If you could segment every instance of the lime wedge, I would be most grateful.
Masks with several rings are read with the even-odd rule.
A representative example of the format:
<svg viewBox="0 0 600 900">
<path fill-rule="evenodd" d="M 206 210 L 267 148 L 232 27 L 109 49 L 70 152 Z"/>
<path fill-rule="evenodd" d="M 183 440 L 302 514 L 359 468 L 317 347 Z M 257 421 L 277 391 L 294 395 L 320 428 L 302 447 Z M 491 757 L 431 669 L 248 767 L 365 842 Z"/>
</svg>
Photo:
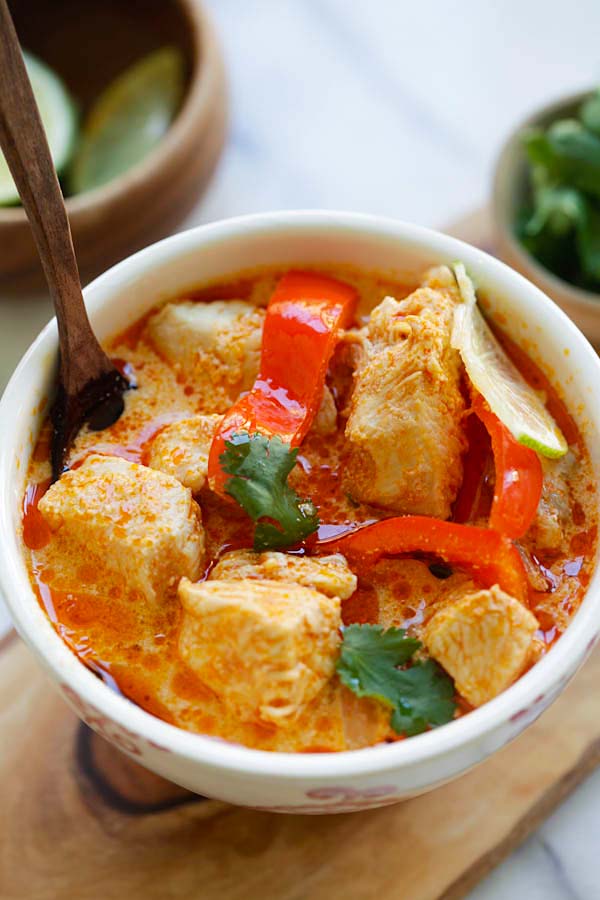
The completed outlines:
<svg viewBox="0 0 600 900">
<path fill-rule="evenodd" d="M 181 53 L 173 47 L 166 47 L 149 55 L 129 68 L 102 93 L 91 110 L 85 123 L 81 141 L 70 170 L 69 186 L 72 193 L 79 193 L 99 187 L 120 175 L 144 159 L 165 135 L 180 105 L 184 86 L 184 65 Z"/>
<path fill-rule="evenodd" d="M 28 53 L 24 53 L 26 67 L 45 130 L 53 161 L 59 176 L 69 162 L 74 147 L 77 128 L 77 118 L 75 106 L 63 83 L 56 74 L 37 58 Z M 11 205 L 19 202 L 19 196 L 11 175 L 3 155 L 0 150 L 0 205 Z"/>
<path fill-rule="evenodd" d="M 551 458 L 563 456 L 568 451 L 568 445 L 556 423 L 535 392 L 529 385 L 507 355 L 487 324 L 477 305 L 475 288 L 462 263 L 456 263 L 453 268 L 463 303 L 456 308 L 451 339 L 452 346 L 459 351 L 471 382 L 482 395 L 491 409 L 509 430 L 518 442 L 535 450 L 542 455 Z"/>
</svg>

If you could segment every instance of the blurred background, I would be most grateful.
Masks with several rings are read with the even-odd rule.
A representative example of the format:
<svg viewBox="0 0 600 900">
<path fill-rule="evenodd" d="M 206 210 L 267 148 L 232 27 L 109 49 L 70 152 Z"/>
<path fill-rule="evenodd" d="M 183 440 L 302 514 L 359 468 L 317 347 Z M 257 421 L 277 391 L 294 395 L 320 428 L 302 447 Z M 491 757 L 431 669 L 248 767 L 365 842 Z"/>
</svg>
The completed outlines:
<svg viewBox="0 0 600 900">
<path fill-rule="evenodd" d="M 592 85 L 600 79 L 600 60 L 597 37 L 600 24 L 600 5 L 593 0 L 560 3 L 555 0 L 504 0 L 496 3 L 473 0 L 420 0 L 416 4 L 396 0 L 206 0 L 224 47 L 232 94 L 232 120 L 228 146 L 213 185 L 193 221 L 204 221 L 245 212 L 284 207 L 331 207 L 386 214 L 438 227 L 485 202 L 489 198 L 491 166 L 503 139 L 527 113 L 554 98 Z"/>
<path fill-rule="evenodd" d="M 343 0 L 206 0 L 225 55 L 231 103 L 229 132 L 224 154 L 205 196 L 180 227 L 245 213 L 277 208 L 324 207 L 379 213 L 440 227 L 488 201 L 493 162 L 504 137 L 530 111 L 556 97 L 593 85 L 600 77 L 597 43 L 600 9 L 595 0 L 578 0 L 570 4 L 533 0 L 509 0 L 496 4 L 465 0 L 441 3 L 427 0 L 414 4 L 381 0 L 348 3 Z M 11 326 L 11 308 L 0 306 L 0 330 Z M 22 348 L 17 346 L 2 365 L 5 378 Z M 31 308 L 32 336 L 43 319 L 39 309 Z"/>
<path fill-rule="evenodd" d="M 230 97 L 229 129 L 223 155 L 205 194 L 178 228 L 254 211 L 282 208 L 315 207 L 349 209 L 393 216 L 440 228 L 489 201 L 492 165 L 504 138 L 528 113 L 552 99 L 591 86 L 600 79 L 600 59 L 597 48 L 600 7 L 594 0 L 578 0 L 569 4 L 539 0 L 508 0 L 495 4 L 466 0 L 441 3 L 427 0 L 414 4 L 382 0 L 347 3 L 343 0 L 205 0 L 225 57 Z M 0 336 L 10 334 L 0 358 L 0 380 L 4 383 L 27 344 L 49 316 L 49 305 L 27 292 L 16 301 L 0 302 Z"/>
<path fill-rule="evenodd" d="M 600 3 L 596 0 L 505 0 L 495 3 L 478 0 L 420 0 L 416 3 L 384 0 L 204 0 L 219 37 L 225 59 L 231 102 L 229 128 L 224 152 L 206 192 L 178 228 L 236 215 L 277 208 L 336 208 L 388 215 L 441 228 L 489 202 L 492 165 L 505 136 L 530 112 L 551 100 L 600 83 Z M 473 900 L 599 898 L 600 880 L 596 874 L 596 838 L 600 817 L 594 797 L 600 798 L 600 777 L 592 777 L 526 844 L 472 894 Z M 23 351 L 50 315 L 49 301 L 37 289 L 14 297 L 0 290 L 0 381 L 4 383 Z M 81 0 L 77 7 L 83 17 L 87 2 Z M 8 625 L 0 609 L 0 631 Z"/>
</svg>

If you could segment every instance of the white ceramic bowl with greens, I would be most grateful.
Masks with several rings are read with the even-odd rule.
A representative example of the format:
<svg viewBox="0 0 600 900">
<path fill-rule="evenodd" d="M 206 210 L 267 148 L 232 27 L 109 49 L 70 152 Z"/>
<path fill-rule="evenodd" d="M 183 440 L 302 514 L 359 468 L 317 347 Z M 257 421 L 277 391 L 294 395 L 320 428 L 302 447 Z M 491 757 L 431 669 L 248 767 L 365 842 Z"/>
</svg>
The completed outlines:
<svg viewBox="0 0 600 900">
<path fill-rule="evenodd" d="M 530 197 L 530 167 L 524 143 L 524 135 L 532 129 L 543 128 L 565 119 L 572 119 L 577 116 L 582 104 L 591 94 L 590 90 L 573 94 L 545 106 L 520 123 L 511 133 L 505 142 L 497 159 L 493 178 L 492 211 L 496 240 L 501 258 L 535 283 L 559 305 L 595 345 L 600 345 L 600 292 L 576 284 L 556 274 L 527 250 L 517 235 L 517 223 Z M 600 180 L 600 135 L 598 141 L 598 167 Z"/>
<path fill-rule="evenodd" d="M 11 426 L 0 429 L 0 586 L 19 632 L 68 703 L 89 726 L 146 767 L 194 791 L 233 803 L 286 812 L 328 813 L 357 810 L 391 803 L 426 791 L 470 769 L 515 737 L 557 697 L 596 642 L 600 628 L 600 576 L 596 570 L 581 606 L 565 633 L 542 660 L 497 698 L 465 716 L 429 732 L 396 743 L 340 753 L 298 754 L 260 751 L 178 729 L 141 709 L 106 686 L 69 651 L 44 614 L 32 589 L 19 536 L 23 496 L 29 460 L 54 382 L 57 348 L 56 324 L 51 322 L 24 356 L 0 403 L 0 421 Z M 376 217 L 334 212 L 281 212 L 228 220 L 175 235 L 132 256 L 97 279 L 84 292 L 91 319 L 101 340 L 131 324 L 158 302 L 198 284 L 262 264 L 348 263 L 397 275 L 420 271 L 431 265 L 462 260 L 489 300 L 489 314 L 501 316 L 511 337 L 519 343 L 529 339 L 529 353 L 552 377 L 590 446 L 596 478 L 600 477 L 600 361 L 581 333 L 539 289 L 490 255 L 447 236 L 412 225 Z"/>
</svg>

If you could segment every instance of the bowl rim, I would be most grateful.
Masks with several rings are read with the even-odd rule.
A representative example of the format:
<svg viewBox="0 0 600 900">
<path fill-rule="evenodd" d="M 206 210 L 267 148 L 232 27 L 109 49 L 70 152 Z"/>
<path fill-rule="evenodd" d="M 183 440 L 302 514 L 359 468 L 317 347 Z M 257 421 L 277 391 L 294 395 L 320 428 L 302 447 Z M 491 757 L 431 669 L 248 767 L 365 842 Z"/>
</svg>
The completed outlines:
<svg viewBox="0 0 600 900">
<path fill-rule="evenodd" d="M 9 478 L 15 455 L 12 430 L 0 429 L 0 538 L 5 558 L 0 570 L 0 586 L 18 631 L 56 681 L 75 688 L 84 700 L 130 734 L 222 774 L 238 774 L 274 780 L 309 779 L 313 782 L 396 771 L 449 754 L 508 724 L 514 715 L 535 706 L 538 701 L 566 683 L 592 647 L 600 623 L 600 567 L 596 566 L 580 607 L 562 637 L 542 659 L 502 694 L 470 714 L 439 728 L 395 743 L 332 753 L 289 753 L 253 749 L 214 737 L 188 732 L 153 716 L 109 688 L 76 658 L 50 624 L 32 589 L 12 519 L 15 497 Z M 552 329 L 577 344 L 577 362 L 597 384 L 600 379 L 600 358 L 569 318 L 531 282 L 482 250 L 440 232 L 385 217 L 357 213 L 303 210 L 253 214 L 229 219 L 177 233 L 128 257 L 91 282 L 83 293 L 92 318 L 119 288 L 203 246 L 236 241 L 243 237 L 285 231 L 293 237 L 331 229 L 337 234 L 396 240 L 407 252 L 411 247 L 448 259 L 462 258 L 477 277 L 495 281 L 494 292 L 527 300 Z M 28 349 L 11 378 L 0 402 L 0 420 L 11 421 L 20 413 L 29 417 L 42 374 L 40 365 L 56 347 L 56 322 L 52 319 Z M 584 410 L 592 410 L 594 395 L 584 402 Z M 600 423 L 600 400 L 594 418 Z M 37 380 L 29 373 L 40 367 Z"/>
<path fill-rule="evenodd" d="M 491 207 L 494 223 L 510 252 L 526 270 L 531 270 L 537 279 L 549 293 L 558 292 L 569 295 L 569 302 L 578 305 L 587 311 L 600 312 L 600 291 L 594 292 L 573 284 L 557 275 L 545 267 L 523 247 L 514 234 L 514 223 L 509 218 L 506 200 L 507 185 L 515 179 L 519 163 L 516 151 L 520 145 L 522 132 L 528 128 L 560 114 L 565 109 L 580 103 L 594 92 L 595 88 L 577 90 L 560 99 L 553 100 L 536 109 L 522 119 L 509 133 L 498 152 L 493 166 Z"/>
<path fill-rule="evenodd" d="M 194 130 L 194 124 L 211 102 L 211 83 L 210 73 L 219 64 L 218 47 L 212 24 L 200 0 L 172 0 L 186 19 L 191 39 L 190 45 L 192 53 L 190 77 L 180 109 L 164 136 L 147 156 L 138 163 L 103 185 L 65 199 L 67 214 L 72 221 L 91 209 L 109 207 L 113 201 L 137 186 L 153 180 L 177 148 Z M 27 224 L 27 216 L 22 206 L 0 207 L 0 230 Z"/>
</svg>

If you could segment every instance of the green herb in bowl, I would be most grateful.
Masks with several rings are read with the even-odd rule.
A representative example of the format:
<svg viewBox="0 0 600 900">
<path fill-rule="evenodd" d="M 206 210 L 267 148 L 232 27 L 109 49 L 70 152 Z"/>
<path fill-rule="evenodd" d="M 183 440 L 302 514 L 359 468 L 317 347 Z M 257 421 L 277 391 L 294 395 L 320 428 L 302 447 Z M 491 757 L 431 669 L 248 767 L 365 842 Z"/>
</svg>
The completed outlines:
<svg viewBox="0 0 600 900">
<path fill-rule="evenodd" d="M 219 457 L 224 470 L 230 477 L 225 485 L 225 492 L 235 499 L 256 523 L 253 548 L 257 551 L 286 548 L 300 542 L 318 529 L 319 521 L 316 509 L 310 500 L 300 498 L 286 481 L 296 463 L 299 448 L 291 448 L 278 435 L 270 438 L 257 433 L 251 434 L 242 432 L 233 435 L 225 443 L 225 452 Z"/>
<path fill-rule="evenodd" d="M 600 291 L 600 88 L 582 103 L 575 118 L 565 118 L 553 122 L 548 126 L 527 129 L 523 137 L 530 168 L 529 193 L 517 221 L 517 235 L 524 246 L 539 262 L 553 273 L 577 286 L 593 291 Z"/>
<path fill-rule="evenodd" d="M 456 706 L 454 699 L 455 690 L 452 680 L 433 659 L 413 658 L 422 645 L 420 641 L 407 636 L 405 630 L 393 627 L 385 630 L 380 625 L 352 624 L 344 629 L 341 652 L 336 668 L 341 681 L 359 697 L 373 697 L 391 708 L 391 727 L 399 734 L 411 736 L 421 733 L 431 727 L 447 723 L 454 717 Z"/>
</svg>

